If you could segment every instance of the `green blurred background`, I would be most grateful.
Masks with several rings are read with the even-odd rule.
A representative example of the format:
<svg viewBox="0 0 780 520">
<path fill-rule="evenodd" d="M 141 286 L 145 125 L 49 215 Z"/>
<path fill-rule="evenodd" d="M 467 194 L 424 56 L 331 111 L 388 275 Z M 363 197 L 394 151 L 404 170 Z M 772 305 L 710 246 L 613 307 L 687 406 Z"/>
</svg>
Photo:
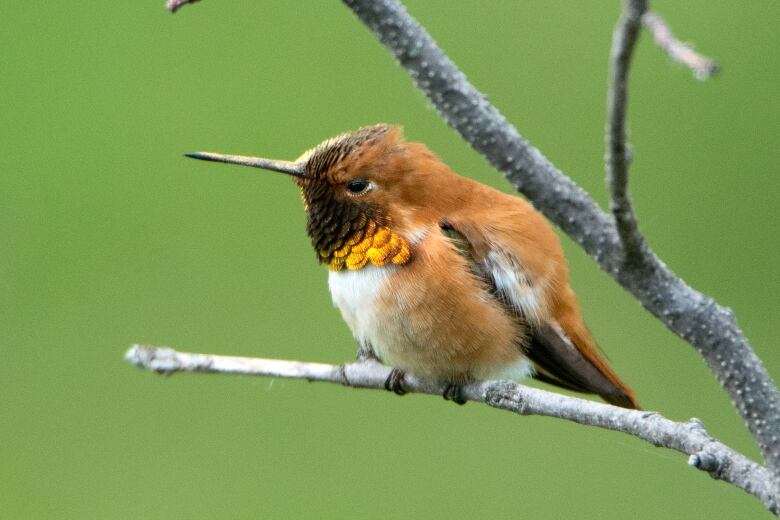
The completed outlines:
<svg viewBox="0 0 780 520">
<path fill-rule="evenodd" d="M 477 518 L 752 518 L 768 516 L 757 500 L 686 466 L 686 458 L 622 435 L 538 417 L 521 418 L 474 404 L 459 408 L 431 397 L 393 395 L 292 381 L 197 375 L 160 376 L 132 368 L 121 359 L 126 348 L 139 341 L 195 351 L 339 362 L 354 356 L 353 340 L 327 295 L 326 269 L 317 265 L 306 236 L 300 199 L 291 182 L 279 176 L 185 160 L 181 152 L 202 149 L 288 158 L 334 134 L 378 121 L 404 124 L 408 138 L 425 142 L 457 171 L 508 192 L 507 183 L 447 127 L 388 54 L 340 2 L 200 2 L 171 17 L 161 2 L 13 2 L 0 9 L 0 518 L 211 518 L 370 517 Z M 661 257 L 692 285 L 733 308 L 752 344 L 776 379 L 780 379 L 777 228 L 779 99 L 778 4 L 769 0 L 741 3 L 695 1 L 653 3 L 680 36 L 721 61 L 722 77 L 701 84 L 655 49 L 646 33 L 640 43 L 631 80 L 632 190 L 644 232 Z M 619 2 L 484 2 L 409 0 L 407 6 L 477 86 L 550 159 L 606 206 L 602 160 L 607 55 Z M 589 324 L 619 373 L 635 388 L 643 405 L 677 420 L 700 417 L 713 435 L 754 458 L 759 454 L 731 405 L 694 350 L 666 330 L 565 238 L 573 279 Z"/>
</svg>

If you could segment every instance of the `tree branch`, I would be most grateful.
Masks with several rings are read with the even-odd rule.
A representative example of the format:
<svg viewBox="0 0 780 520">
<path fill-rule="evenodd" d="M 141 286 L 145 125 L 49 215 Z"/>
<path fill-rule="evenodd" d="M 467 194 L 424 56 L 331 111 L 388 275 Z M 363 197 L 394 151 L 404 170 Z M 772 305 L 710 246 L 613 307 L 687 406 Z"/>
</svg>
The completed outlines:
<svg viewBox="0 0 780 520">
<path fill-rule="evenodd" d="M 625 261 L 630 263 L 641 259 L 641 250 L 645 242 L 639 231 L 637 222 L 628 193 L 628 172 L 630 161 L 630 150 L 627 141 L 627 129 L 628 77 L 631 59 L 641 30 L 641 19 L 647 8 L 647 2 L 643 0 L 624 0 L 622 13 L 614 31 L 610 59 L 610 78 L 608 92 L 608 121 L 606 137 L 607 143 L 607 183 L 611 196 L 611 208 L 619 235 L 625 254 Z"/>
<path fill-rule="evenodd" d="M 710 369 L 727 392 L 757 443 L 768 466 L 780 481 L 780 397 L 769 374 L 737 325 L 733 312 L 720 306 L 711 298 L 693 289 L 677 276 L 646 246 L 641 249 L 639 263 L 625 264 L 625 255 L 615 224 L 582 189 L 556 168 L 511 125 L 467 80 L 427 33 L 397 0 L 342 0 L 392 54 L 434 106 L 444 120 L 480 153 L 541 211 L 594 258 L 600 267 L 614 278 L 673 332 L 693 345 L 704 358 Z"/>
<path fill-rule="evenodd" d="M 482 381 L 463 386 L 463 395 L 466 399 L 523 415 L 535 415 L 559 418 L 581 424 L 625 433 L 639 438 L 659 447 L 664 447 L 689 455 L 688 464 L 707 473 L 714 478 L 730 483 L 755 496 L 769 509 L 776 513 L 780 510 L 777 494 L 770 486 L 771 476 L 768 470 L 712 438 L 697 419 L 682 423 L 674 422 L 654 412 L 630 410 L 528 387 L 507 381 Z M 135 345 L 125 355 L 126 360 L 138 367 L 166 374 L 177 372 L 207 372 L 301 379 L 312 381 L 335 383 L 354 388 L 382 389 L 391 369 L 371 360 L 338 365 L 255 358 L 186 353 L 167 348 Z M 403 386 L 408 392 L 441 395 L 445 387 L 407 375 Z"/>
<path fill-rule="evenodd" d="M 170 12 L 174 13 L 179 9 L 185 5 L 194 3 L 200 0 L 167 0 L 165 6 Z"/>
<path fill-rule="evenodd" d="M 687 45 L 677 39 L 661 16 L 653 12 L 646 12 L 642 17 L 642 24 L 653 36 L 656 45 L 661 49 L 673 60 L 684 65 L 690 69 L 696 79 L 705 80 L 717 74 L 720 69 L 718 64 L 715 60 L 699 54 Z"/>
</svg>

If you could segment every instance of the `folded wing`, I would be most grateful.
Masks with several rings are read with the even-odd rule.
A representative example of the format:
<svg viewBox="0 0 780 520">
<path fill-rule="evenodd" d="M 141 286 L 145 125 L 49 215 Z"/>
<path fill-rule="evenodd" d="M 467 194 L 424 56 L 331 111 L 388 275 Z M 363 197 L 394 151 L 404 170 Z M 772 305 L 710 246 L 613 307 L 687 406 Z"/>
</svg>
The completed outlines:
<svg viewBox="0 0 780 520">
<path fill-rule="evenodd" d="M 555 318 L 543 312 L 539 296 L 523 271 L 521 261 L 482 232 L 478 227 L 461 221 L 445 220 L 439 224 L 443 233 L 469 262 L 474 275 L 482 279 L 492 296 L 515 318 L 524 322 L 530 333 L 521 346 L 525 354 L 535 365 L 535 379 L 574 391 L 597 394 L 609 403 L 626 408 L 638 408 L 633 391 L 624 384 L 600 356 L 586 330 L 567 334 Z"/>
</svg>

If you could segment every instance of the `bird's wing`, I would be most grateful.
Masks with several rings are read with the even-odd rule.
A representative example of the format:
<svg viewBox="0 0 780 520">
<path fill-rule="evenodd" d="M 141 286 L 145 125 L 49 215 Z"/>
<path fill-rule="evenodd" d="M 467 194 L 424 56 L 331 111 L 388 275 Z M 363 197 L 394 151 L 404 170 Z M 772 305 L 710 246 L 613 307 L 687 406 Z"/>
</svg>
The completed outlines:
<svg viewBox="0 0 780 520">
<path fill-rule="evenodd" d="M 468 261 L 473 274 L 483 280 L 490 293 L 510 314 L 523 321 L 531 333 L 522 346 L 525 354 L 536 366 L 535 378 L 560 387 L 581 392 L 597 394 L 612 404 L 629 408 L 638 408 L 632 391 L 625 386 L 599 355 L 595 348 L 588 345 L 578 345 L 567 335 L 559 324 L 548 316 L 542 317 L 538 299 L 520 267 L 520 261 L 509 251 L 500 247 L 475 226 L 447 219 L 439 223 L 442 232 Z"/>
</svg>

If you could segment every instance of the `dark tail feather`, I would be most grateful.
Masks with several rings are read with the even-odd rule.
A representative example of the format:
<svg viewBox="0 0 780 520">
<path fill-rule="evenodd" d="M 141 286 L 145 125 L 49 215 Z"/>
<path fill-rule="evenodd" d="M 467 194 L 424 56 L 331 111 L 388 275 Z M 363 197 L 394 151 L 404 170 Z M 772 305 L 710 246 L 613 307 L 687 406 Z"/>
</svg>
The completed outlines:
<svg viewBox="0 0 780 520">
<path fill-rule="evenodd" d="M 604 400 L 613 405 L 625 408 L 640 410 L 641 409 L 633 393 L 627 394 L 622 392 L 618 394 L 599 394 Z"/>
<path fill-rule="evenodd" d="M 612 371 L 602 362 L 599 366 L 595 366 L 557 328 L 546 325 L 534 329 L 525 354 L 537 367 L 536 379 L 570 390 L 597 394 L 610 404 L 626 408 L 640 409 L 632 390 L 622 383 Z"/>
</svg>

